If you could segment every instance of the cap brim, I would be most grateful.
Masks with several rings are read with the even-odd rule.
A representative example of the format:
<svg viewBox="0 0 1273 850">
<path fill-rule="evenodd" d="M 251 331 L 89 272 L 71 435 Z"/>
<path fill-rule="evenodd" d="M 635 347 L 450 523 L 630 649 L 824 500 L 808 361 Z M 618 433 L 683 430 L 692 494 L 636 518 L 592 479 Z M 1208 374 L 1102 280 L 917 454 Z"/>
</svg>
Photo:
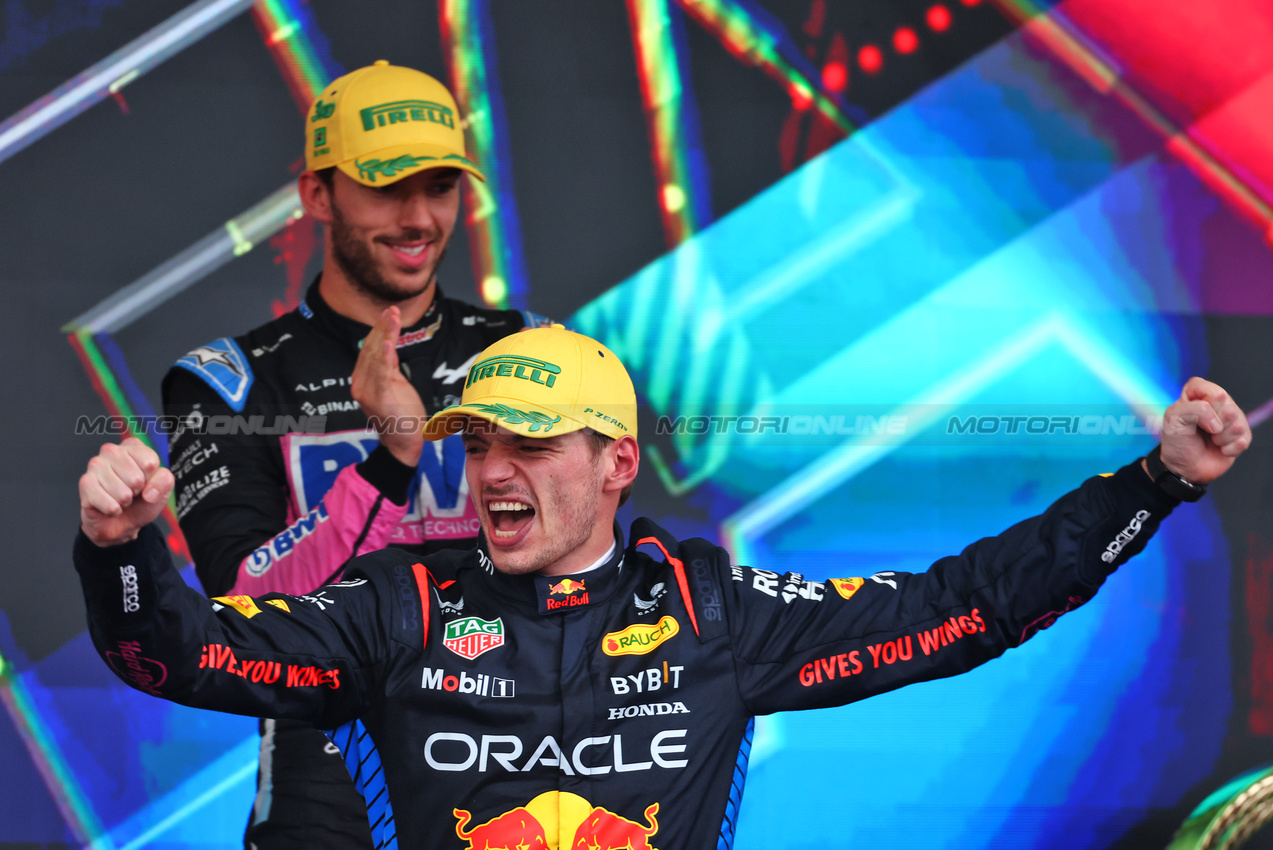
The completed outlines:
<svg viewBox="0 0 1273 850">
<path fill-rule="evenodd" d="M 537 438 L 547 438 L 570 433 L 588 427 L 587 423 L 561 413 L 551 411 L 515 398 L 490 397 L 479 403 L 459 404 L 444 409 L 435 414 L 428 420 L 423 429 L 424 440 L 434 441 L 466 430 L 470 419 L 480 419 L 522 436 Z"/>
<path fill-rule="evenodd" d="M 336 167 L 355 181 L 371 187 L 388 185 L 420 171 L 441 168 L 453 168 L 465 171 L 485 182 L 485 177 L 476 164 L 465 157 L 454 153 L 452 148 L 435 145 L 411 143 L 387 147 L 344 162 L 336 163 Z"/>
</svg>

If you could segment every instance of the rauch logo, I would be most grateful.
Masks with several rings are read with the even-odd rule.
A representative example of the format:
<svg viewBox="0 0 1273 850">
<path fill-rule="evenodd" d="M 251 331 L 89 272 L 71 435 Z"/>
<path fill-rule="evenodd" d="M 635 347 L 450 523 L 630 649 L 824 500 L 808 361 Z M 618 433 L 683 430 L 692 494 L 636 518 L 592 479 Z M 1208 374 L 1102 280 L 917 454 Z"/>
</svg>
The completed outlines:
<svg viewBox="0 0 1273 850">
<path fill-rule="evenodd" d="M 679 623 L 672 616 L 664 616 L 655 624 L 635 624 L 625 629 L 605 635 L 602 644 L 603 652 L 609 656 L 632 655 L 643 655 L 652 651 L 668 639 L 679 633 Z"/>
</svg>

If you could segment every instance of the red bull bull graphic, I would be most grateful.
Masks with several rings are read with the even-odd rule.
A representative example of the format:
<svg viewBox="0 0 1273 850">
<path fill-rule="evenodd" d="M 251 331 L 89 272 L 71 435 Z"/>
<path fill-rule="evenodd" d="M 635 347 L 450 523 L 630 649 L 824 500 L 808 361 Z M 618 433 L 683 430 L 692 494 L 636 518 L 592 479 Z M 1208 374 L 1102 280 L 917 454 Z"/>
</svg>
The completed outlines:
<svg viewBox="0 0 1273 850">
<path fill-rule="evenodd" d="M 650 844 L 650 838 L 657 833 L 659 802 L 646 806 L 643 814 L 644 824 L 623 817 L 603 807 L 594 806 L 584 798 L 569 792 L 550 791 L 536 797 L 525 805 L 499 815 L 471 829 L 466 829 L 473 818 L 469 811 L 457 808 L 452 811 L 457 820 L 456 835 L 468 844 L 466 850 L 658 850 Z"/>
<path fill-rule="evenodd" d="M 585 605 L 589 603 L 589 595 L 586 589 L 584 581 L 577 581 L 566 577 L 559 582 L 549 586 L 546 606 L 548 610 Z M 565 598 L 556 599 L 557 596 Z"/>
<path fill-rule="evenodd" d="M 556 845 L 550 845 L 544 829 L 537 819 L 523 806 L 496 817 L 466 832 L 465 827 L 471 819 L 471 813 L 465 810 L 454 809 L 453 813 L 457 819 L 456 834 L 461 840 L 468 841 L 470 850 L 545 850 Z"/>
<path fill-rule="evenodd" d="M 584 822 L 577 828 L 571 850 L 642 850 L 654 850 L 648 841 L 658 830 L 656 817 L 660 805 L 656 802 L 646 808 L 644 814 L 647 824 L 643 826 L 613 813 L 602 807 L 594 808 Z"/>
<path fill-rule="evenodd" d="M 567 578 L 555 584 L 549 586 L 549 593 L 555 595 L 571 595 L 585 590 L 585 582 Z"/>
</svg>

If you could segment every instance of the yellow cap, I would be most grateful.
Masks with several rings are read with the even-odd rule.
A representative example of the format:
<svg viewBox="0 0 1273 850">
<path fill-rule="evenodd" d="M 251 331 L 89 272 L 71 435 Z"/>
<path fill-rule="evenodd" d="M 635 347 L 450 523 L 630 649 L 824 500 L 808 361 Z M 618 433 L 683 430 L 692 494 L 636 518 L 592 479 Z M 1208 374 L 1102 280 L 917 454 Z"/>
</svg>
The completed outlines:
<svg viewBox="0 0 1273 850">
<path fill-rule="evenodd" d="M 311 171 L 334 166 L 363 185 L 383 186 L 425 169 L 448 167 L 462 169 L 484 180 L 483 174 L 467 156 L 458 108 L 450 92 L 437 80 L 421 72 L 379 60 L 371 66 L 361 68 L 339 78 L 328 85 L 311 106 L 306 121 L 306 164 Z"/>
<path fill-rule="evenodd" d="M 424 428 L 425 440 L 436 440 L 463 429 L 468 417 L 477 417 L 527 437 L 552 437 L 587 427 L 616 439 L 625 435 L 637 436 L 636 401 L 632 380 L 616 355 L 598 341 L 556 325 L 515 333 L 487 347 L 470 369 L 460 403 L 440 411 L 431 417 Z"/>
</svg>

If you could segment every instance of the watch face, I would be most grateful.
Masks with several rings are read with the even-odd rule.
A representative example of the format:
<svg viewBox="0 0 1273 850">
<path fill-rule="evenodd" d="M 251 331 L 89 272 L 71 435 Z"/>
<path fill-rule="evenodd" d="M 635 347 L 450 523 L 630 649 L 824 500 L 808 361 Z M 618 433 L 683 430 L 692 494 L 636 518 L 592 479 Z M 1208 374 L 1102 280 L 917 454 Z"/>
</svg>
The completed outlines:
<svg viewBox="0 0 1273 850">
<path fill-rule="evenodd" d="M 1206 492 L 1206 488 L 1200 485 L 1195 484 L 1168 470 L 1157 481 L 1160 487 L 1170 494 L 1185 501 L 1198 501 Z"/>
<path fill-rule="evenodd" d="M 1190 502 L 1197 501 L 1205 495 L 1206 487 L 1192 482 L 1166 468 L 1161 459 L 1161 444 L 1146 456 L 1146 465 L 1151 476 L 1157 485 L 1165 492 L 1177 499 Z"/>
</svg>

